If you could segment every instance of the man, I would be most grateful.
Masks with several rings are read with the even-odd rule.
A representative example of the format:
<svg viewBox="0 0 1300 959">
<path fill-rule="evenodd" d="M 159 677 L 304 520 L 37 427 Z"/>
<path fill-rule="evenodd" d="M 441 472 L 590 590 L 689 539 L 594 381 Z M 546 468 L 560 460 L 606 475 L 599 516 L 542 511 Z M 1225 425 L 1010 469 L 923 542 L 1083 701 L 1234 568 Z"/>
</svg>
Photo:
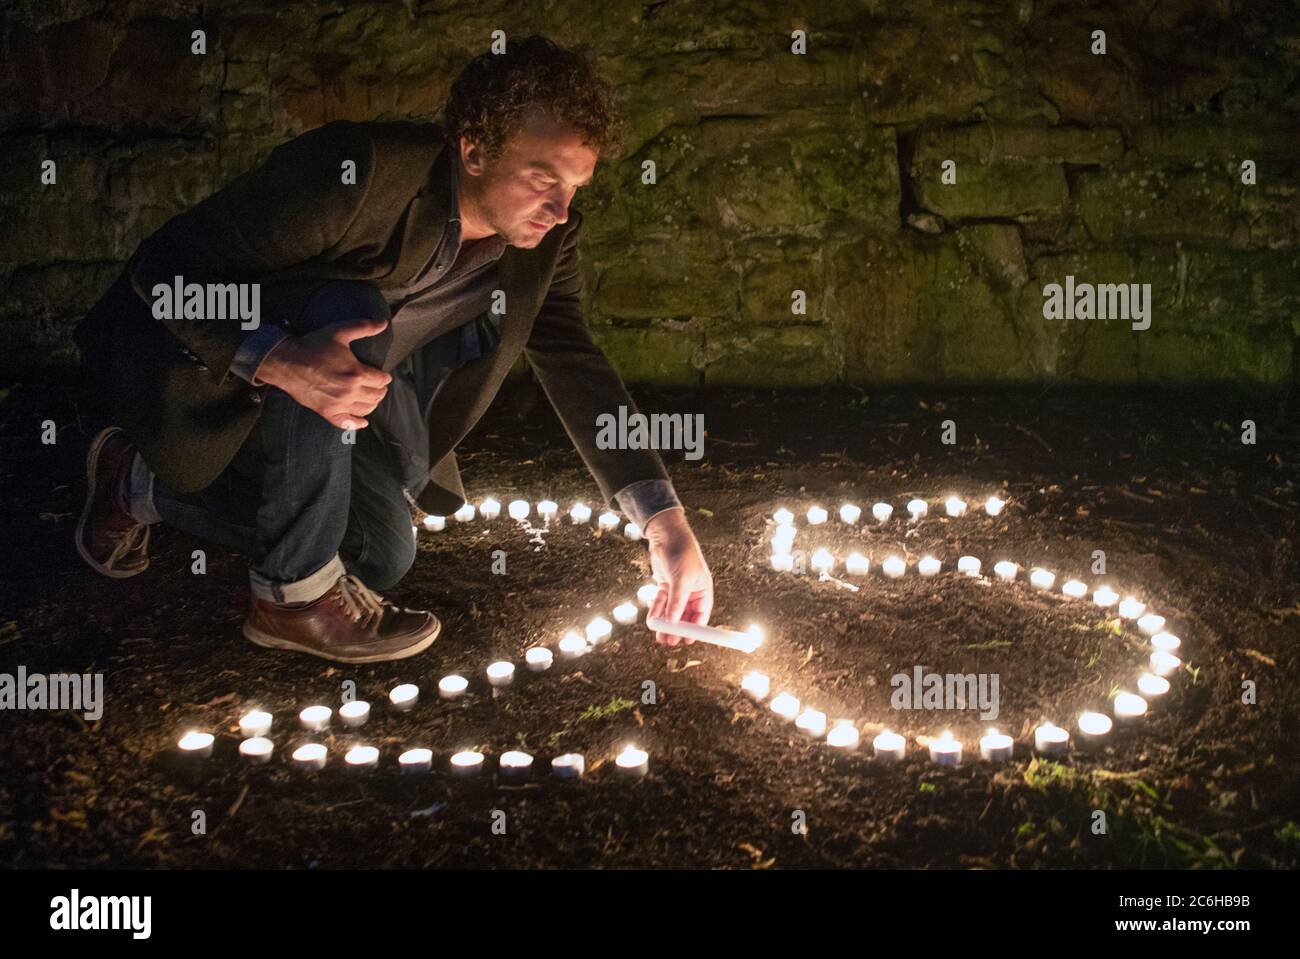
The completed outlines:
<svg viewBox="0 0 1300 959">
<path fill-rule="evenodd" d="M 578 251 L 581 215 L 569 207 L 577 189 L 589 182 L 600 152 L 618 145 L 611 93 L 583 57 L 531 36 L 503 54 L 475 58 L 454 83 L 440 124 L 334 122 L 282 145 L 264 162 L 144 240 L 120 279 L 79 325 L 74 336 L 116 423 L 95 437 L 87 457 L 89 492 L 76 535 L 79 554 L 104 576 L 131 577 L 146 569 L 149 524 L 160 521 L 249 554 L 251 601 L 242 632 L 253 643 L 353 663 L 404 658 L 429 647 L 441 628 L 433 613 L 395 607 L 378 593 L 400 581 L 414 560 L 410 504 L 446 516 L 465 502 L 453 450 L 484 412 L 519 354 L 524 354 L 605 497 L 643 526 L 660 592 L 651 612 L 676 620 L 706 623 L 712 607 L 712 578 L 659 456 L 652 451 L 602 450 L 595 443 L 597 415 L 634 405 L 581 320 Z M 253 327 L 228 311 L 166 302 L 190 286 L 227 292 L 253 283 L 269 319 Z"/>
</svg>

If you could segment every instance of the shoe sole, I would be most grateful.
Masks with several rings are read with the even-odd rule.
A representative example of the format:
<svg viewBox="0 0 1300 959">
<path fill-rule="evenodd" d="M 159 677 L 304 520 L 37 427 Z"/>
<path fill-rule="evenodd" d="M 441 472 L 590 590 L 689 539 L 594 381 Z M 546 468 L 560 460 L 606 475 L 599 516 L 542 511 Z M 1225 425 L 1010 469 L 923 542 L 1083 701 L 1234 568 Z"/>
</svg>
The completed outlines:
<svg viewBox="0 0 1300 959">
<path fill-rule="evenodd" d="M 426 650 L 439 637 L 441 630 L 441 621 L 435 618 L 434 626 L 430 633 L 416 641 L 409 646 L 393 652 L 354 656 L 332 655 L 315 648 L 302 645 L 264 632 L 245 621 L 242 631 L 244 636 L 254 644 L 267 648 L 299 652 L 331 661 L 352 664 L 359 664 L 398 660 L 408 658 Z"/>
<path fill-rule="evenodd" d="M 108 427 L 100 431 L 92 442 L 87 454 L 86 468 L 88 479 L 88 491 L 81 515 L 75 533 L 75 543 L 78 554 L 93 569 L 105 577 L 119 579 L 129 578 L 144 572 L 148 567 L 147 555 L 144 564 L 137 569 L 129 570 L 116 570 L 104 565 L 92 557 L 86 549 L 84 543 L 84 532 L 91 513 L 96 489 L 96 473 L 98 456 L 107 440 L 115 433 L 121 431 L 114 427 Z"/>
</svg>

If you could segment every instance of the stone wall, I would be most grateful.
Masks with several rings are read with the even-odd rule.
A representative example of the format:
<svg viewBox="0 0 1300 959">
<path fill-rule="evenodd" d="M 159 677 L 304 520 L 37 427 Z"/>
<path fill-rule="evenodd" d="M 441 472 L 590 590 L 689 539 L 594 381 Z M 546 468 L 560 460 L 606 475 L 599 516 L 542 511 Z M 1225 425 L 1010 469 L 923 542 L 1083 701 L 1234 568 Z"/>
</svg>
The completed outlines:
<svg viewBox="0 0 1300 959">
<path fill-rule="evenodd" d="M 585 215 L 588 320 L 616 364 L 630 381 L 787 387 L 827 384 L 1234 381 L 1283 389 L 1296 381 L 1300 332 L 1300 202 L 1298 198 L 1300 11 L 1294 3 L 1141 2 L 723 2 L 568 0 L 561 2 L 211 3 L 20 0 L 4 17 L 0 67 L 0 313 L 6 369 L 72 360 L 71 325 L 102 292 L 142 237 L 295 134 L 333 119 L 435 118 L 454 73 L 500 29 L 517 38 L 535 30 L 595 56 L 616 86 L 633 126 L 627 153 L 602 165 L 574 203 Z M 1152 284 L 1151 328 L 1136 332 L 1126 320 L 1044 320 L 1044 286 L 1072 274 L 1079 282 Z M 39 185 L 41 160 L 57 160 L 57 185 Z M 193 30 L 206 31 L 207 54 L 191 54 Z M 792 31 L 807 31 L 807 53 L 791 53 Z M 792 291 L 805 291 L 806 313 L 792 313 Z M 1255 162 L 1257 182 L 1242 183 L 1243 161 Z M 643 161 L 654 160 L 656 183 L 642 183 Z M 1106 53 L 1094 54 L 1094 30 L 1105 31 Z M 944 161 L 953 161 L 956 183 L 943 183 Z"/>
</svg>

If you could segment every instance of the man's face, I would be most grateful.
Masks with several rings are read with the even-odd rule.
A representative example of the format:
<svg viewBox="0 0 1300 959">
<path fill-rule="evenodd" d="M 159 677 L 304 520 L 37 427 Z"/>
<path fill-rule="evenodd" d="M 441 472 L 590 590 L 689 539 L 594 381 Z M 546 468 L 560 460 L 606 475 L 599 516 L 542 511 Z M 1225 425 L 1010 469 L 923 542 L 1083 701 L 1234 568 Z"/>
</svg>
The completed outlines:
<svg viewBox="0 0 1300 959">
<path fill-rule="evenodd" d="M 568 208 L 578 187 L 589 183 L 599 154 L 583 144 L 577 133 L 536 109 L 518 132 L 509 139 L 500 158 L 488 160 L 475 144 L 461 137 L 462 178 L 461 185 L 463 227 L 499 234 L 512 246 L 535 248 L 554 224 L 567 222 Z"/>
</svg>

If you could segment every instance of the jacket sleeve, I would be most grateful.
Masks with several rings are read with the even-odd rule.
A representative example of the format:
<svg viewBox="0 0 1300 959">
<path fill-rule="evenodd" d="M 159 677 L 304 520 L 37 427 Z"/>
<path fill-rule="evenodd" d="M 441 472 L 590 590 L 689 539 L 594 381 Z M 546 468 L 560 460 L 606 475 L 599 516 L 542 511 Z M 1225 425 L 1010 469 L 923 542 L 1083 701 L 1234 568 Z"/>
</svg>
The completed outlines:
<svg viewBox="0 0 1300 959">
<path fill-rule="evenodd" d="M 626 406 L 629 416 L 637 410 L 625 387 L 600 348 L 594 343 L 582 317 L 580 302 L 582 280 L 579 263 L 578 244 L 581 231 L 581 213 L 569 211 L 577 220 L 566 236 L 547 293 L 525 346 L 525 355 L 570 438 L 597 483 L 608 507 L 617 494 L 633 484 L 648 480 L 668 481 L 668 474 L 658 453 L 653 450 L 601 450 L 597 444 L 597 417 L 605 412 L 617 416 L 619 406 Z"/>
<path fill-rule="evenodd" d="M 363 126 L 341 121 L 310 131 L 276 148 L 262 165 L 241 175 L 197 205 L 171 219 L 141 244 L 127 267 L 133 290 L 152 309 L 156 284 L 171 286 L 178 275 L 187 283 L 257 282 L 265 275 L 310 261 L 340 244 L 361 210 L 375 178 L 375 147 Z M 233 359 L 250 334 L 237 319 L 172 319 L 160 320 L 211 369 L 237 376 L 242 370 L 230 370 Z M 356 184 L 343 183 L 343 163 L 349 159 L 356 164 Z"/>
</svg>

